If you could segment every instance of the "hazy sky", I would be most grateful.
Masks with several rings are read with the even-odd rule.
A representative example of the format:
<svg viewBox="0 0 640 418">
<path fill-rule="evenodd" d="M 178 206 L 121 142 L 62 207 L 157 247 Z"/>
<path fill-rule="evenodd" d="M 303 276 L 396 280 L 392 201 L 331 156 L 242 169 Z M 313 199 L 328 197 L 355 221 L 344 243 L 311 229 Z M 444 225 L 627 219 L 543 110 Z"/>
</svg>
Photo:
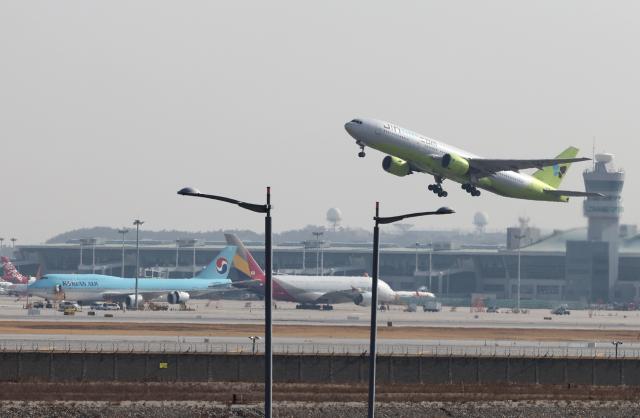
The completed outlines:
<svg viewBox="0 0 640 418">
<path fill-rule="evenodd" d="M 518 216 L 527 215 L 542 228 L 562 228 L 584 225 L 580 198 L 565 204 L 512 200 L 486 193 L 473 199 L 456 184 L 448 183 L 449 199 L 440 199 L 425 189 L 433 178 L 419 174 L 400 179 L 381 170 L 382 153 L 370 150 L 364 160 L 356 156 L 358 149 L 342 125 L 357 115 L 384 119 L 489 158 L 551 158 L 569 145 L 578 146 L 589 157 L 595 136 L 598 150 L 616 154 L 616 165 L 627 169 L 624 223 L 639 223 L 640 198 L 635 193 L 640 133 L 640 1 L 356 1 L 289 2 L 197 1 L 4 1 L 0 2 L 0 131 L 3 193 L 0 236 L 15 236 L 23 243 L 36 243 L 65 230 L 86 226 L 121 226 L 140 216 L 151 229 L 263 228 L 263 217 L 222 203 L 176 196 L 177 189 L 190 184 L 206 192 L 262 202 L 266 185 L 273 186 L 274 229 L 278 231 L 323 222 L 329 206 L 342 209 L 345 225 L 371 227 L 374 201 L 381 200 L 383 215 L 434 209 L 444 204 L 456 209 L 457 215 L 415 221 L 419 227 L 469 227 L 476 210 L 488 212 L 491 230 L 515 224 Z M 581 190 L 584 165 L 571 169 L 563 188 Z"/>
</svg>

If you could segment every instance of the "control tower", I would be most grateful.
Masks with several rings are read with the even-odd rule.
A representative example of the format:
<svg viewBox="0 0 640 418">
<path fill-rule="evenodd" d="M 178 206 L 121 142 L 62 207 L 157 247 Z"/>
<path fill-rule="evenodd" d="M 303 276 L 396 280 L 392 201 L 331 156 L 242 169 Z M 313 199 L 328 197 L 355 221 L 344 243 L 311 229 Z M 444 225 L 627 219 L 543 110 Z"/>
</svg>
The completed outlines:
<svg viewBox="0 0 640 418">
<path fill-rule="evenodd" d="M 620 236 L 620 217 L 623 210 L 621 196 L 625 178 L 624 171 L 613 168 L 613 154 L 596 154 L 593 170 L 586 170 L 583 175 L 586 191 L 600 193 L 605 197 L 590 197 L 585 200 L 583 206 L 584 215 L 588 218 L 588 231 L 587 240 L 591 242 L 602 242 L 608 244 L 608 282 L 601 281 L 602 291 L 608 284 L 609 296 L 613 295 L 612 291 L 618 277 L 618 255 Z M 603 261 L 597 267 L 594 259 L 594 268 L 599 269 L 606 268 Z"/>
<path fill-rule="evenodd" d="M 584 214 L 588 219 L 588 241 L 619 241 L 619 222 L 622 211 L 621 196 L 625 175 L 622 170 L 615 170 L 613 166 L 613 154 L 597 154 L 594 169 L 585 171 L 583 175 L 587 192 L 595 192 L 603 194 L 605 198 L 595 197 L 589 197 L 584 202 Z"/>
</svg>

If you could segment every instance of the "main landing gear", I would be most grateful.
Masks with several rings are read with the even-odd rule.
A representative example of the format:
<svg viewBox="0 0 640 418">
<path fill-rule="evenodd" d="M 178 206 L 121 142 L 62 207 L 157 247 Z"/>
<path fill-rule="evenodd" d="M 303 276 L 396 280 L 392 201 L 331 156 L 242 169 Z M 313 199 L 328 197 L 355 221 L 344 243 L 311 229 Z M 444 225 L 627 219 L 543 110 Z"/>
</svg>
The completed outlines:
<svg viewBox="0 0 640 418">
<path fill-rule="evenodd" d="M 448 196 L 448 192 L 444 190 L 443 191 L 442 185 L 443 179 L 440 177 L 436 177 L 435 180 L 436 180 L 436 184 L 432 184 L 428 185 L 428 190 L 429 190 L 436 194 L 440 197 L 446 197 Z"/>
<path fill-rule="evenodd" d="M 363 158 L 365 157 L 366 153 L 364 152 L 365 146 L 362 144 L 357 144 L 359 145 L 361 150 L 358 154 L 358 157 Z"/>
<path fill-rule="evenodd" d="M 476 197 L 481 195 L 481 193 L 473 184 L 465 183 L 467 184 L 462 184 L 461 188 L 466 191 L 473 196 Z"/>
</svg>

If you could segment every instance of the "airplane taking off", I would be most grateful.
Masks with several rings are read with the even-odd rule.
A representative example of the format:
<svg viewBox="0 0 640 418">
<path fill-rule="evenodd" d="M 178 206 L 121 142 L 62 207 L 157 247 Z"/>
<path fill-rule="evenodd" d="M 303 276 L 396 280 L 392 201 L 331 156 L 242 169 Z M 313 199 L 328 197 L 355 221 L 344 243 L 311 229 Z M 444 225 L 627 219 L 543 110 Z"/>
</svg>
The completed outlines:
<svg viewBox="0 0 640 418">
<path fill-rule="evenodd" d="M 49 299 L 59 295 L 65 298 L 83 303 L 106 300 L 122 302 L 129 307 L 135 306 L 135 278 L 124 278 L 113 276 L 93 274 L 47 274 L 27 287 L 30 294 L 44 298 Z M 230 263 L 236 251 L 236 246 L 226 246 L 208 266 L 193 278 L 183 279 L 172 279 L 142 278 L 138 279 L 138 302 L 141 303 L 145 300 L 154 299 L 165 295 L 169 304 L 179 304 L 187 302 L 191 296 L 204 296 L 231 288 L 231 282 L 227 277 L 230 270 Z"/>
<path fill-rule="evenodd" d="M 368 146 L 389 155 L 382 160 L 382 166 L 385 171 L 400 177 L 419 172 L 434 175 L 435 184 L 430 184 L 427 188 L 440 197 L 445 197 L 449 194 L 441 187 L 445 179 L 449 179 L 462 185 L 462 189 L 473 196 L 480 196 L 480 188 L 502 196 L 521 199 L 560 202 L 567 202 L 570 197 L 603 197 L 602 194 L 558 189 L 571 163 L 590 160 L 586 158 L 575 158 L 578 152 L 578 148 L 570 147 L 553 159 L 491 159 L 483 158 L 387 122 L 373 119 L 358 118 L 344 124 L 346 131 L 353 137 L 360 148 L 359 157 L 365 157 L 364 149 Z M 533 168 L 539 168 L 533 175 L 523 174 L 518 171 Z"/>
</svg>

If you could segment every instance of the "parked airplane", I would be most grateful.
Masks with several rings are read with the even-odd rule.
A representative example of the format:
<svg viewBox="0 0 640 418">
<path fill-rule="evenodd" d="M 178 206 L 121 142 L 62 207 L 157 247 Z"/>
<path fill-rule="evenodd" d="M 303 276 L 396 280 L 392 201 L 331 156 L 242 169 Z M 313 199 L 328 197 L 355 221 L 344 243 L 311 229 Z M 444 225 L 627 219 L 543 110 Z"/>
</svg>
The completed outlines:
<svg viewBox="0 0 640 418">
<path fill-rule="evenodd" d="M 572 197 L 604 197 L 600 194 L 578 191 L 557 190 L 571 163 L 589 160 L 588 158 L 575 158 L 578 152 L 578 148 L 570 147 L 553 159 L 533 159 L 529 160 L 511 159 L 485 159 L 388 122 L 372 119 L 358 118 L 346 123 L 344 128 L 356 141 L 361 150 L 357 156 L 365 157 L 364 148 L 368 146 L 387 154 L 382 161 L 382 166 L 385 171 L 400 177 L 419 172 L 434 175 L 435 184 L 430 184 L 427 188 L 441 197 L 445 197 L 449 194 L 442 187 L 443 180 L 448 179 L 462 184 L 462 189 L 473 196 L 481 196 L 479 188 L 507 197 L 543 201 L 566 202 Z M 533 175 L 523 174 L 518 171 L 533 168 L 539 168 Z"/>
<path fill-rule="evenodd" d="M 42 278 L 31 284 L 28 288 L 30 294 L 49 299 L 58 296 L 85 304 L 90 302 L 106 300 L 122 302 L 130 307 L 135 305 L 135 279 L 93 274 L 46 274 Z M 173 279 L 139 278 L 138 283 L 138 302 L 165 296 L 170 304 L 179 304 L 188 301 L 191 296 L 204 296 L 231 288 L 231 282 L 228 278 L 230 267 L 229 262 L 233 257 L 236 251 L 236 246 L 226 246 L 208 266 L 193 278 L 185 279 Z"/>
<path fill-rule="evenodd" d="M 315 276 L 293 275 L 274 275 L 272 279 L 273 296 L 276 300 L 297 302 L 303 306 L 312 306 L 351 302 L 361 306 L 370 306 L 372 297 L 372 279 L 367 276 Z M 231 273 L 234 286 L 248 288 L 262 293 L 265 279 L 264 272 L 244 245 L 235 234 L 225 234 L 227 244 L 237 247 L 237 251 L 232 263 L 235 270 Z M 432 299 L 436 297 L 430 292 L 395 292 L 385 281 L 378 279 L 378 299 L 380 304 L 411 304 L 422 305 L 421 300 Z M 237 270 L 243 277 L 239 280 L 234 280 L 234 274 Z"/>
<path fill-rule="evenodd" d="M 0 283 L 0 287 L 8 293 L 15 294 L 21 294 L 25 293 L 29 284 L 35 282 L 36 278 L 24 275 L 19 272 L 8 257 L 2 256 L 0 258 L 3 268 L 3 273 L 2 280 Z"/>
</svg>

